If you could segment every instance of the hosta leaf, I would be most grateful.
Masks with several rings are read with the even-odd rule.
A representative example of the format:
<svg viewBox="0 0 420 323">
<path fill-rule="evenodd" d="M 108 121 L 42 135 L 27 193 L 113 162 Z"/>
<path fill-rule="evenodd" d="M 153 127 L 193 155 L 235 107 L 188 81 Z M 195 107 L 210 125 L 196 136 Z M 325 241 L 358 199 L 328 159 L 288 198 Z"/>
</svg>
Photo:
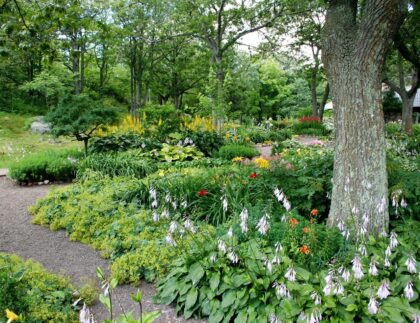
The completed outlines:
<svg viewBox="0 0 420 323">
<path fill-rule="evenodd" d="M 204 271 L 200 263 L 196 262 L 190 268 L 189 272 L 189 276 L 192 281 L 194 285 L 203 277 L 204 273 Z"/>
<path fill-rule="evenodd" d="M 190 291 L 188 293 L 186 299 L 185 305 L 185 309 L 187 310 L 194 306 L 197 300 L 198 294 L 198 290 L 194 287 L 192 287 Z"/>
<path fill-rule="evenodd" d="M 222 302 L 221 307 L 224 308 L 231 306 L 234 302 L 236 298 L 236 292 L 231 290 L 229 290 L 223 295 L 223 299 Z"/>
<path fill-rule="evenodd" d="M 210 279 L 209 281 L 210 287 L 212 291 L 215 291 L 219 285 L 220 281 L 220 273 L 216 273 L 212 274 Z"/>
</svg>

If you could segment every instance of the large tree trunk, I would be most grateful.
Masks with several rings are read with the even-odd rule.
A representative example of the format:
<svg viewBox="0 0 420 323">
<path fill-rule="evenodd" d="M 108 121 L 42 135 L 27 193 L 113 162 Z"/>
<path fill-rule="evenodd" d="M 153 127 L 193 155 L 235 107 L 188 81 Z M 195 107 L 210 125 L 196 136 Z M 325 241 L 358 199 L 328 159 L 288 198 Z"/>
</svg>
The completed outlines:
<svg viewBox="0 0 420 323">
<path fill-rule="evenodd" d="M 398 29 L 404 13 L 404 5 L 398 0 L 366 0 L 362 16 L 358 18 L 358 0 L 332 0 L 328 10 L 323 35 L 323 60 L 332 91 L 336 133 L 334 157 L 333 188 L 331 205 L 328 222 L 331 227 L 341 222 L 359 232 L 363 228 L 372 233 L 381 233 L 388 230 L 388 192 L 386 166 L 386 149 L 384 133 L 384 124 L 382 108 L 381 77 L 386 53 L 392 41 L 392 37 Z M 364 216 L 369 218 L 369 221 L 363 221 Z"/>
<path fill-rule="evenodd" d="M 336 70 L 337 74 L 333 79 L 334 98 L 335 136 L 335 146 L 332 201 L 328 222 L 331 226 L 341 222 L 346 223 L 355 220 L 356 229 L 361 227 L 363 215 L 368 214 L 370 219 L 367 229 L 381 232 L 388 228 L 388 217 L 387 213 L 388 199 L 388 191 L 386 167 L 386 146 L 383 127 L 384 123 L 381 100 L 381 86 L 376 77 L 362 72 L 357 65 L 344 67 Z"/>
</svg>

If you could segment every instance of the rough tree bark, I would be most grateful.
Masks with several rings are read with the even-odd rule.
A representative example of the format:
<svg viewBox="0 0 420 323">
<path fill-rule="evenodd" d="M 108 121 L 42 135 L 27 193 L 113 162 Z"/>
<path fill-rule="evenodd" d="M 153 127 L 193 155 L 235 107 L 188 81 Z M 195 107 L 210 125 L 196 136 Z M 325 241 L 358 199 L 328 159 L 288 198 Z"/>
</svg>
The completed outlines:
<svg viewBox="0 0 420 323">
<path fill-rule="evenodd" d="M 384 127 L 381 86 L 382 80 L 382 72 L 386 53 L 392 42 L 393 37 L 402 22 L 406 9 L 401 0 L 366 0 L 362 11 L 357 0 L 330 0 L 322 38 L 323 42 L 323 60 L 333 95 L 335 126 L 335 142 L 332 198 L 328 224 L 332 226 L 342 222 L 358 230 L 363 226 L 363 216 L 370 217 L 364 228 L 373 233 L 381 233 L 387 230 L 389 221 L 388 208 L 388 197 Z"/>
</svg>

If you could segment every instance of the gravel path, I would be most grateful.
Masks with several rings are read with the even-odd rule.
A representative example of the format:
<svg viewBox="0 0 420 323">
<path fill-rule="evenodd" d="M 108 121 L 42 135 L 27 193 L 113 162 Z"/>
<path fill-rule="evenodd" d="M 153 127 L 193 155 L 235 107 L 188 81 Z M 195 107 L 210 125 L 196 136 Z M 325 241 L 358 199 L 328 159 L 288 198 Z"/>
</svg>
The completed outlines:
<svg viewBox="0 0 420 323">
<path fill-rule="evenodd" d="M 38 199 L 46 195 L 51 186 L 41 186 L 23 187 L 15 184 L 3 176 L 0 180 L 0 251 L 17 254 L 25 259 L 31 258 L 40 263 L 49 271 L 69 277 L 75 286 L 80 286 L 88 280 L 96 279 L 96 267 L 107 269 L 109 265 L 107 261 L 101 258 L 98 253 L 88 246 L 77 242 L 69 241 L 64 231 L 52 232 L 47 228 L 31 224 L 31 218 L 27 211 L 28 207 Z M 142 283 L 140 288 L 143 293 L 143 307 L 146 311 L 159 310 L 163 313 L 156 323 L 177 322 L 204 322 L 195 320 L 186 320 L 176 316 L 174 308 L 153 304 L 151 299 L 155 292 L 153 285 L 146 283 Z M 125 285 L 116 287 L 115 294 L 124 309 L 129 311 L 133 310 L 137 313 L 137 308 L 130 299 L 130 295 L 136 291 L 137 287 Z M 92 309 L 98 322 L 102 322 L 106 318 L 107 312 L 100 303 L 96 302 Z M 119 310 L 118 303 L 114 301 L 114 307 Z"/>
</svg>

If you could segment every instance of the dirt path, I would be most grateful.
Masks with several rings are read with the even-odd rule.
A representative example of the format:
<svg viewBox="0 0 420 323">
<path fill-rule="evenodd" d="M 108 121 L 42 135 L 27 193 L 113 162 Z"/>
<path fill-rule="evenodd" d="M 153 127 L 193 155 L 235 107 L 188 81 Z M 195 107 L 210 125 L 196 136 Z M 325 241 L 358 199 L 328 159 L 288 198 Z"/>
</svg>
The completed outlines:
<svg viewBox="0 0 420 323">
<path fill-rule="evenodd" d="M 6 178 L 1 176 L 0 181 L 0 251 L 17 254 L 25 259 L 31 258 L 40 263 L 48 270 L 54 273 L 68 276 L 74 285 L 79 286 L 87 280 L 96 279 L 96 270 L 98 266 L 104 269 L 108 268 L 109 263 L 100 257 L 98 253 L 88 246 L 75 242 L 69 241 L 64 231 L 52 232 L 46 228 L 31 224 L 31 218 L 27 211 L 28 207 L 38 199 L 46 195 L 51 186 L 44 186 L 22 187 L 15 184 Z M 151 299 L 155 292 L 153 285 L 142 282 L 141 288 L 143 295 L 143 306 L 146 311 L 161 310 L 162 314 L 156 322 L 160 323 L 173 322 L 202 322 L 195 320 L 187 320 L 176 317 L 174 308 L 166 306 L 154 305 Z M 115 293 L 124 309 L 138 311 L 129 297 L 138 289 L 132 286 L 118 286 Z M 106 317 L 107 312 L 98 301 L 92 308 L 98 322 L 102 322 Z M 114 306 L 119 309 L 119 305 L 115 302 Z"/>
</svg>

